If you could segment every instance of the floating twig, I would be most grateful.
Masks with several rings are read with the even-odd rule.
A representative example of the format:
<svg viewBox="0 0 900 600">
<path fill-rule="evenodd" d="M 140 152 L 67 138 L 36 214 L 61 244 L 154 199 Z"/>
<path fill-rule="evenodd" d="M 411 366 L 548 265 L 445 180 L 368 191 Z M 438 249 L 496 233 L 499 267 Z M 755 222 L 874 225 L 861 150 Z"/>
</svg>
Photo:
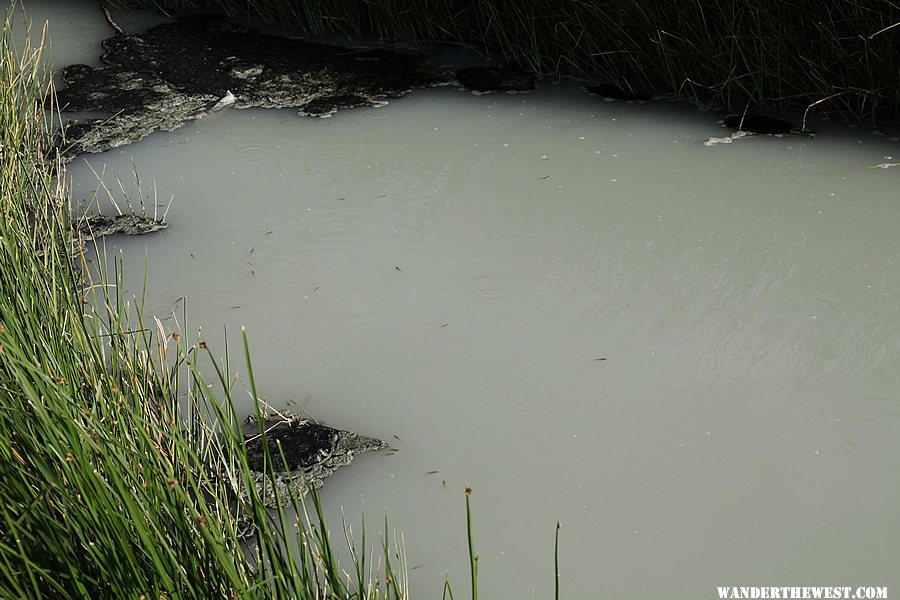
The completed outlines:
<svg viewBox="0 0 900 600">
<path fill-rule="evenodd" d="M 109 10 L 108 9 L 104 0 L 98 0 L 99 6 L 104 14 L 106 20 L 113 29 L 117 35 L 126 35 L 125 30 L 116 23 L 113 19 Z"/>
</svg>

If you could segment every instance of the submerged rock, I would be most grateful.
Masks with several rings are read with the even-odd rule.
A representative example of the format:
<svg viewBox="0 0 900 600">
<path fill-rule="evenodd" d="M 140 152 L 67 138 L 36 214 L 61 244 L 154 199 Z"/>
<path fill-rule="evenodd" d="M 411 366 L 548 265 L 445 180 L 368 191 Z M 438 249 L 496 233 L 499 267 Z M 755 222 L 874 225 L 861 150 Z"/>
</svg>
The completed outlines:
<svg viewBox="0 0 900 600">
<path fill-rule="evenodd" d="M 97 152 L 139 140 L 155 130 L 171 130 L 226 103 L 238 108 L 257 107 L 294 107 L 303 115 L 328 116 L 340 108 L 382 105 L 386 98 L 400 97 L 413 88 L 446 84 L 448 78 L 432 67 L 424 56 L 376 49 L 358 51 L 270 35 L 211 16 L 199 16 L 157 26 L 139 34 L 116 36 L 103 41 L 105 67 L 95 68 L 85 65 L 71 65 L 62 70 L 65 87 L 58 92 L 59 107 L 66 111 L 95 111 L 109 113 L 109 118 L 70 121 L 64 131 L 64 150 L 69 157 L 82 152 Z"/>
<path fill-rule="evenodd" d="M 508 65 L 503 67 L 464 67 L 456 72 L 457 79 L 462 86 L 474 92 L 483 93 L 494 91 L 517 92 L 528 92 L 536 89 L 537 79 L 533 72 Z"/>
</svg>

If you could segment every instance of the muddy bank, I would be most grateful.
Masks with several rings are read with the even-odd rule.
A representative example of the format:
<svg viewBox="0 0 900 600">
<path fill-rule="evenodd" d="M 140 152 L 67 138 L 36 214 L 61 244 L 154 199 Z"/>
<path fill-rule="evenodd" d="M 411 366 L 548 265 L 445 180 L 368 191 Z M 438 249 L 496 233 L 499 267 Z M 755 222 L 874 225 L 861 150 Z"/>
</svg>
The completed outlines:
<svg viewBox="0 0 900 600">
<path fill-rule="evenodd" d="M 509 64 L 498 67 L 468 65 L 458 69 L 436 68 L 425 54 L 374 49 L 358 49 L 325 45 L 291 38 L 263 34 L 254 29 L 229 22 L 218 16 L 202 15 L 156 26 L 142 33 L 110 37 L 103 41 L 102 68 L 76 64 L 63 68 L 61 74 L 65 87 L 57 93 L 63 111 L 105 113 L 108 117 L 68 120 L 61 145 L 67 158 L 84 152 L 95 153 L 137 141 L 157 130 L 174 130 L 186 122 L 225 107 L 295 108 L 301 116 L 328 117 L 340 109 L 367 106 L 379 106 L 416 88 L 454 84 L 474 92 L 530 92 L 537 88 L 538 74 Z M 648 94 L 620 89 L 609 84 L 587 85 L 587 92 L 609 99 L 649 101 Z M 752 132 L 776 133 L 749 127 Z"/>
<path fill-rule="evenodd" d="M 447 84 L 452 76 L 434 69 L 423 55 L 380 50 L 354 50 L 270 35 L 211 16 L 199 16 L 157 26 L 142 33 L 109 38 L 102 42 L 105 67 L 96 68 L 85 65 L 70 65 L 61 71 L 65 87 L 58 92 L 60 107 L 66 111 L 91 111 L 109 113 L 109 118 L 71 120 L 65 130 L 66 154 L 70 156 L 83 152 L 99 152 L 136 141 L 157 130 L 171 130 L 226 104 L 236 107 L 296 108 L 301 115 L 328 116 L 341 108 L 382 105 L 388 99 L 404 95 L 413 88 Z"/>
</svg>

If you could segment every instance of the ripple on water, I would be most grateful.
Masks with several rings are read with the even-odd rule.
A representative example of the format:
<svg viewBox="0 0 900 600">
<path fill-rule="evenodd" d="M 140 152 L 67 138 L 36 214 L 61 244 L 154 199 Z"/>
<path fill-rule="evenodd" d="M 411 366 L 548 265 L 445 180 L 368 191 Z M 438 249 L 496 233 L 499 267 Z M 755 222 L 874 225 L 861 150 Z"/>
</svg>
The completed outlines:
<svg viewBox="0 0 900 600">
<path fill-rule="evenodd" d="M 525 260 L 548 242 L 566 237 L 578 236 L 582 233 L 577 230 L 570 231 L 552 228 L 549 224 L 547 229 L 533 227 L 528 224 L 504 221 L 500 221 L 489 224 L 475 223 L 465 223 L 456 228 L 454 235 L 449 235 L 444 244 L 444 252 L 453 259 L 466 264 L 481 266 L 499 266 L 517 263 Z"/>
<path fill-rule="evenodd" d="M 395 284 L 398 277 L 421 270 L 435 259 L 435 254 L 427 242 L 429 238 L 424 224 L 406 215 L 388 211 L 350 206 L 338 208 L 324 208 L 310 211 L 266 238 L 269 243 L 279 246 L 274 260 L 275 269 L 281 268 L 284 273 L 297 273 L 297 268 L 313 277 L 328 277 L 354 290 Z"/>
<path fill-rule="evenodd" d="M 737 202 L 747 205 L 736 211 L 741 220 L 737 225 L 736 231 L 741 238 L 754 245 L 763 248 L 833 248 L 853 243 L 856 232 L 855 228 L 847 227 L 844 213 L 846 202 L 838 200 L 832 190 L 806 180 L 762 179 L 739 195 Z"/>
<path fill-rule="evenodd" d="M 786 304 L 786 309 L 792 314 L 805 320 L 815 321 L 832 320 L 840 317 L 846 314 L 842 304 L 835 300 L 828 298 L 816 296 L 802 296 L 789 300 Z"/>
<path fill-rule="evenodd" d="M 840 438 L 852 447 L 861 451 L 882 454 L 896 455 L 900 441 L 900 398 L 884 397 L 864 397 L 849 400 L 837 408 L 835 419 Z"/>
<path fill-rule="evenodd" d="M 449 257 L 463 263 L 480 266 L 499 266 L 518 262 L 524 259 L 529 247 L 528 241 L 505 230 L 498 225 L 485 229 L 478 228 L 466 231 L 464 235 L 453 236 L 445 245 L 444 250 Z"/>
<path fill-rule="evenodd" d="M 501 279 L 493 277 L 480 277 L 475 279 L 471 283 L 471 288 L 477 296 L 485 298 L 497 298 L 506 295 L 509 291 L 509 285 Z"/>
<path fill-rule="evenodd" d="M 236 150 L 236 160 L 246 163 L 255 163 L 262 162 L 271 156 L 271 149 L 259 146 L 247 146 L 245 147 L 238 147 Z"/>
<path fill-rule="evenodd" d="M 362 114 L 368 119 L 380 120 L 390 117 L 388 111 L 378 110 L 384 106 L 380 104 L 375 106 L 362 109 Z"/>
<path fill-rule="evenodd" d="M 896 181 L 896 176 L 890 181 L 882 184 L 880 193 L 876 192 L 877 203 L 880 208 L 894 215 L 900 214 L 900 182 Z"/>
</svg>

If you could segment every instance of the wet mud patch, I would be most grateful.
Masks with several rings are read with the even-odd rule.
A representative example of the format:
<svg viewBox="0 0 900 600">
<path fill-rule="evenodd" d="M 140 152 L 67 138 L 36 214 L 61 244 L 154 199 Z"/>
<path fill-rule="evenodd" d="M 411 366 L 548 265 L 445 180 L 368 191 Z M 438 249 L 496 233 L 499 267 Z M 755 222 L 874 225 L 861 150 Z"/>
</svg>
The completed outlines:
<svg viewBox="0 0 900 600">
<path fill-rule="evenodd" d="M 402 96 L 414 88 L 448 84 L 451 75 L 436 70 L 424 55 L 374 49 L 356 50 L 273 36 L 211 16 L 198 16 L 154 27 L 143 33 L 111 37 L 102 42 L 105 67 L 97 68 L 86 65 L 70 65 L 61 71 L 65 87 L 57 93 L 61 109 L 67 111 L 91 111 L 109 113 L 109 118 L 70 120 L 65 128 L 65 149 L 69 157 L 85 152 L 99 152 L 139 140 L 157 130 L 172 130 L 219 107 L 224 99 L 235 107 L 296 108 L 301 115 L 324 117 L 342 108 L 383 105 L 387 99 Z"/>
<path fill-rule="evenodd" d="M 457 80 L 463 87 L 476 94 L 487 93 L 495 91 L 513 93 L 534 91 L 537 86 L 537 77 L 535 73 L 512 65 L 508 65 L 501 67 L 482 67 L 474 66 L 461 68 L 456 74 Z"/>
</svg>

